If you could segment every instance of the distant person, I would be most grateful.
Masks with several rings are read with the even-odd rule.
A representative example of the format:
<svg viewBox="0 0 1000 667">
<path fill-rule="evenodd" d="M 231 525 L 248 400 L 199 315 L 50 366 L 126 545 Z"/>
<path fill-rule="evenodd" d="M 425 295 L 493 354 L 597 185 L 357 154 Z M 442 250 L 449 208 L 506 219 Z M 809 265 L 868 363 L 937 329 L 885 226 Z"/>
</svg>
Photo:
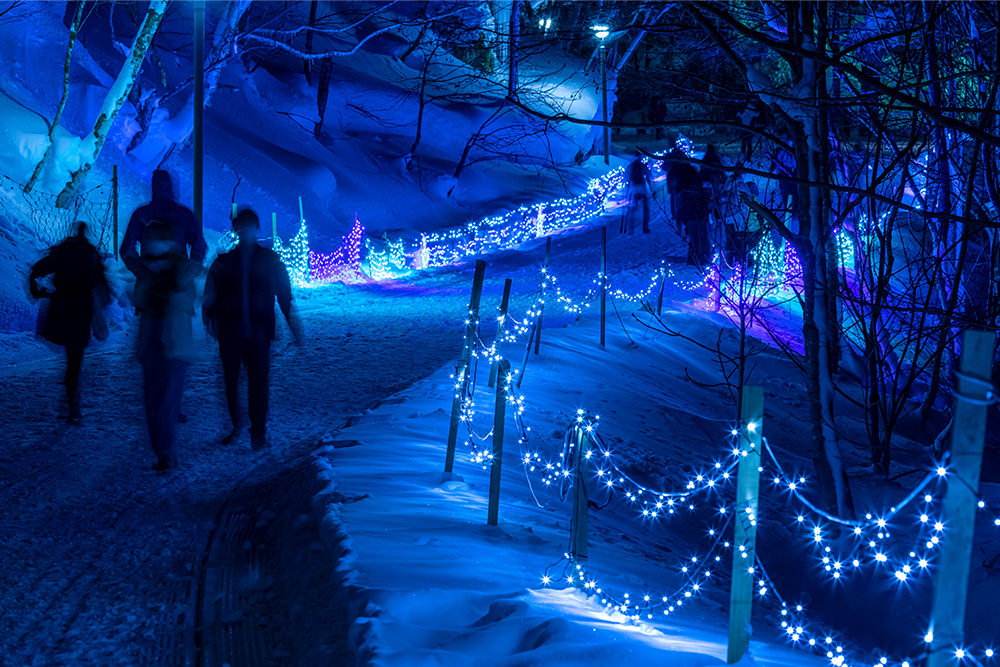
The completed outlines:
<svg viewBox="0 0 1000 667">
<path fill-rule="evenodd" d="M 50 341 L 65 348 L 66 364 L 64 383 L 68 406 L 68 419 L 76 424 L 82 417 L 78 392 L 78 386 L 84 350 L 90 339 L 92 328 L 100 341 L 107 337 L 107 331 L 102 312 L 111 299 L 101 255 L 85 236 L 87 227 L 84 222 L 77 222 L 75 234 L 67 238 L 51 249 L 48 254 L 32 266 L 29 276 L 30 292 L 36 298 L 48 298 L 49 302 L 40 329 L 41 336 Z M 38 279 L 52 275 L 53 291 L 38 285 Z"/>
<path fill-rule="evenodd" d="M 711 226 L 717 232 L 722 229 L 723 219 L 722 221 L 723 212 L 726 202 L 726 185 L 727 177 L 721 157 L 713 144 L 709 144 L 702 159 L 702 167 L 700 171 L 703 181 L 703 187 L 707 187 L 708 208 L 712 217 Z"/>
<path fill-rule="evenodd" d="M 169 224 L 155 219 L 145 227 L 141 242 L 142 252 L 133 264 L 137 273 L 133 301 L 140 316 L 137 356 L 143 367 L 143 388 L 148 431 L 152 448 L 158 459 L 152 469 L 163 472 L 178 466 L 176 442 L 177 423 L 186 370 L 194 355 L 192 331 L 192 317 L 196 295 L 195 279 L 200 270 L 198 262 L 189 258 L 176 239 L 176 233 Z"/>
<path fill-rule="evenodd" d="M 120 248 L 120 255 L 127 268 L 138 277 L 141 270 L 140 249 L 144 231 L 151 222 L 156 221 L 167 223 L 172 231 L 174 241 L 184 254 L 199 265 L 203 264 L 207 249 L 201 225 L 196 219 L 192 210 L 175 201 L 172 180 L 169 173 L 164 170 L 155 170 L 152 175 L 151 184 L 152 195 L 149 203 L 136 209 L 129 219 Z M 180 411 L 177 418 L 181 421 L 186 421 L 186 417 Z"/>
<path fill-rule="evenodd" d="M 635 157 L 627 169 L 629 196 L 629 204 L 630 210 L 641 201 L 643 213 L 643 233 L 649 233 L 650 203 L 652 175 L 648 166 L 644 163 L 642 154 L 637 151 Z M 621 231 L 631 233 L 631 229 L 623 229 Z"/>
<path fill-rule="evenodd" d="M 231 432 L 220 440 L 222 444 L 229 444 L 236 438 L 242 422 L 238 402 L 238 385 L 241 367 L 247 368 L 250 431 L 252 448 L 257 451 L 267 446 L 266 423 L 268 409 L 270 346 L 275 334 L 274 304 L 276 300 L 297 343 L 301 341 L 300 327 L 291 310 L 291 287 L 287 270 L 275 252 L 258 244 L 259 218 L 253 210 L 246 209 L 237 213 L 231 224 L 240 241 L 233 250 L 219 256 L 211 265 L 206 281 L 203 308 L 203 316 L 207 331 L 217 338 L 223 370 L 226 400 L 232 426 Z"/>
<path fill-rule="evenodd" d="M 671 175 L 673 168 L 686 160 L 686 155 L 675 145 L 668 153 L 663 156 L 661 168 L 665 175 L 665 185 L 667 193 L 669 197 L 671 217 L 676 225 L 677 223 L 676 208 L 677 178 Z"/>
<path fill-rule="evenodd" d="M 709 232 L 709 200 L 703 177 L 695 166 L 687 162 L 674 164 L 670 175 L 673 179 L 673 186 L 676 192 L 676 204 L 675 209 L 678 223 L 688 241 L 688 250 L 687 263 L 703 267 L 711 258 L 711 244 Z"/>
</svg>

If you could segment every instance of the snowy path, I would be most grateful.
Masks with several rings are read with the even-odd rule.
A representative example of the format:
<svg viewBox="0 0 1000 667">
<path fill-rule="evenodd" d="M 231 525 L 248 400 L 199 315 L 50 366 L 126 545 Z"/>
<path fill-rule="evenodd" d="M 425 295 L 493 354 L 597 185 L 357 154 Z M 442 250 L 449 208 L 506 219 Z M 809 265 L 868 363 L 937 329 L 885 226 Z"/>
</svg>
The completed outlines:
<svg viewBox="0 0 1000 667">
<path fill-rule="evenodd" d="M 343 651 L 329 562 L 320 557 L 306 498 L 313 491 L 304 471 L 308 453 L 354 416 L 456 358 L 471 281 L 471 265 L 384 287 L 329 286 L 295 293 L 310 343 L 297 349 L 280 335 L 273 348 L 269 450 L 253 454 L 246 439 L 225 448 L 214 443 L 227 427 L 219 369 L 212 344 L 202 337 L 200 359 L 190 367 L 182 408 L 190 420 L 179 428 L 181 470 L 162 478 L 152 473 L 141 398 L 141 372 L 125 339 L 88 354 L 84 361 L 82 425 L 70 426 L 60 420 L 62 359 L 22 344 L 23 355 L 5 354 L 0 412 L 5 434 L 0 446 L 0 553 L 0 654 L 13 664 L 218 664 L 228 656 L 237 664 L 262 664 L 279 657 L 295 660 L 323 645 L 331 656 Z M 486 335 L 505 276 L 514 278 L 511 313 L 521 315 L 530 303 L 537 283 L 541 246 L 490 260 L 482 312 Z M 553 243 L 553 270 L 575 281 L 563 285 L 582 295 L 598 266 L 597 230 L 586 230 Z M 676 246 L 672 234 L 623 238 L 612 244 L 610 267 L 626 267 L 640 245 Z M 548 310 L 545 325 L 557 326 L 569 318 Z"/>
<path fill-rule="evenodd" d="M 224 538 L 232 517 L 242 512 L 263 513 L 309 496 L 308 484 L 276 484 L 281 475 L 296 477 L 308 451 L 349 417 L 438 367 L 455 354 L 455 310 L 462 312 L 461 297 L 426 300 L 420 312 L 400 317 L 399 296 L 333 287 L 306 296 L 300 303 L 310 339 L 309 347 L 298 349 L 276 342 L 272 391 L 271 450 L 252 454 L 246 441 L 224 448 L 213 443 L 226 425 L 219 374 L 209 341 L 203 341 L 202 358 L 190 368 L 183 406 L 190 420 L 180 428 L 181 471 L 161 478 L 148 471 L 153 458 L 146 441 L 138 367 L 125 344 L 86 357 L 82 386 L 85 420 L 77 427 L 60 421 L 61 359 L 40 354 L 40 361 L 4 368 L 0 413 L 5 435 L 0 448 L 0 506 L 4 507 L 0 538 L 4 564 L 0 572 L 0 653 L 9 664 L 177 664 L 202 650 L 193 633 L 196 602 L 214 528 Z M 251 591 L 262 582 L 237 579 L 232 585 Z M 260 494 L 247 496 L 246 487 L 262 486 Z"/>
</svg>

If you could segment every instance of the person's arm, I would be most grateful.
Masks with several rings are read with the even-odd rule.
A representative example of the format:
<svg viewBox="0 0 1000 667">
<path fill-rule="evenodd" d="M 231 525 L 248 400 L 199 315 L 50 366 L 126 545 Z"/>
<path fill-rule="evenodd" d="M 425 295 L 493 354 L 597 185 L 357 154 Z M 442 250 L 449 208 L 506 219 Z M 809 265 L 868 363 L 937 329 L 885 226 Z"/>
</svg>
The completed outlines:
<svg viewBox="0 0 1000 667">
<path fill-rule="evenodd" d="M 291 293 L 291 285 L 287 270 L 276 253 L 271 253 L 272 263 L 273 282 L 276 299 L 296 342 L 301 342 L 301 326 L 292 310 Z"/>
<path fill-rule="evenodd" d="M 111 290 L 107 279 L 105 267 L 100 255 L 95 247 L 93 253 L 95 262 L 94 267 L 94 272 L 92 280 L 94 293 L 101 308 L 105 308 L 110 304 L 111 298 Z"/>
<path fill-rule="evenodd" d="M 128 222 L 122 242 L 119 249 L 119 254 L 123 262 L 130 271 L 138 278 L 145 271 L 145 267 L 142 263 L 139 256 L 138 247 L 141 235 L 144 228 L 144 221 L 138 214 L 138 210 L 133 213 Z"/>
<path fill-rule="evenodd" d="M 187 233 L 186 243 L 190 246 L 190 258 L 199 264 L 203 264 L 207 253 L 207 244 L 203 235 L 203 228 L 191 212 L 190 219 L 186 225 Z"/>
<path fill-rule="evenodd" d="M 41 288 L 36 282 L 40 278 L 49 275 L 55 271 L 55 261 L 51 252 L 33 265 L 29 274 L 29 288 L 31 295 L 35 298 L 42 298 L 51 297 L 53 293 L 46 289 Z"/>
</svg>

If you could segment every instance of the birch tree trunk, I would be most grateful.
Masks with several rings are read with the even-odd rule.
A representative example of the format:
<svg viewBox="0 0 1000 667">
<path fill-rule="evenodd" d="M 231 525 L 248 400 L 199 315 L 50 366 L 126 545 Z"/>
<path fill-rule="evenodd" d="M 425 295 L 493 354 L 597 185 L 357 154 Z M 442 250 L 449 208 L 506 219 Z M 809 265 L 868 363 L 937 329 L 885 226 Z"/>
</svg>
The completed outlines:
<svg viewBox="0 0 1000 667">
<path fill-rule="evenodd" d="M 29 180 L 22 190 L 27 194 L 31 192 L 41 174 L 44 166 L 54 149 L 54 137 L 67 103 L 69 94 L 69 77 L 72 54 L 77 34 L 82 22 L 84 2 L 79 2 L 70 29 L 68 46 L 64 63 L 63 84 L 62 95 L 53 120 L 49 128 L 48 136 L 49 142 L 43 155 L 36 166 Z"/>
<path fill-rule="evenodd" d="M 512 98 L 516 98 L 516 94 L 518 81 L 518 59 L 517 52 L 519 36 L 519 0 L 512 0 L 510 8 L 510 17 L 508 22 L 509 36 L 507 53 L 508 59 L 508 78 L 507 95 Z"/>
<path fill-rule="evenodd" d="M 217 89 L 224 65 L 228 58 L 225 53 L 233 49 L 238 31 L 239 23 L 251 4 L 251 0 L 240 0 L 226 3 L 226 9 L 214 32 L 211 50 L 209 54 L 207 74 L 205 82 L 204 104 L 206 108 L 210 105 L 212 96 Z M 306 50 L 311 51 L 312 31 L 308 31 L 306 39 L 307 43 Z M 313 1 L 311 11 L 315 12 L 316 3 Z M 306 61 L 307 68 L 310 61 Z"/>
<path fill-rule="evenodd" d="M 65 207 L 86 177 L 100 153 L 108 133 L 128 95 L 140 70 L 147 51 L 166 10 L 168 0 L 153 0 L 150 5 L 123 66 L 105 98 L 91 134 L 83 140 L 92 143 L 86 155 L 82 156 L 81 165 L 71 176 L 69 181 L 57 197 L 56 203 L 57 207 Z"/>
</svg>

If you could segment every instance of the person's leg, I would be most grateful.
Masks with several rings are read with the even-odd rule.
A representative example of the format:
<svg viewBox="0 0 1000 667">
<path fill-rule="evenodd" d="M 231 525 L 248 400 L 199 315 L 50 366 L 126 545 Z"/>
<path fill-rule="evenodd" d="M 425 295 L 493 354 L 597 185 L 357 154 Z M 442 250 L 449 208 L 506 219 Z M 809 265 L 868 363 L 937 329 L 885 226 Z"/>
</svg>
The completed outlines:
<svg viewBox="0 0 1000 667">
<path fill-rule="evenodd" d="M 68 346 L 65 348 L 66 356 L 66 369 L 64 380 L 65 389 L 68 401 L 68 416 L 70 420 L 76 420 L 81 417 L 78 394 L 78 385 L 84 350 L 83 347 Z"/>
<path fill-rule="evenodd" d="M 226 341 L 219 339 L 219 350 L 223 371 L 225 394 L 228 411 L 232 426 L 232 432 L 223 439 L 223 444 L 227 444 L 235 437 L 241 421 L 238 399 L 238 386 L 241 363 L 241 354 L 240 343 L 236 341 Z"/>
<path fill-rule="evenodd" d="M 161 356 L 147 355 L 143 360 L 143 385 L 147 427 L 151 446 L 161 463 L 164 459 L 162 413 L 162 407 L 166 382 L 164 365 L 165 361 Z"/>
<path fill-rule="evenodd" d="M 269 400 L 269 341 L 255 341 L 247 345 L 246 358 L 248 378 L 249 408 L 251 426 L 250 430 L 252 443 L 255 448 L 265 445 L 266 423 Z"/>
<path fill-rule="evenodd" d="M 182 361 L 174 359 L 164 359 L 163 370 L 163 384 L 160 408 L 160 438 L 158 455 L 168 468 L 177 465 L 177 454 L 176 439 L 179 408 L 187 364 Z"/>
</svg>

